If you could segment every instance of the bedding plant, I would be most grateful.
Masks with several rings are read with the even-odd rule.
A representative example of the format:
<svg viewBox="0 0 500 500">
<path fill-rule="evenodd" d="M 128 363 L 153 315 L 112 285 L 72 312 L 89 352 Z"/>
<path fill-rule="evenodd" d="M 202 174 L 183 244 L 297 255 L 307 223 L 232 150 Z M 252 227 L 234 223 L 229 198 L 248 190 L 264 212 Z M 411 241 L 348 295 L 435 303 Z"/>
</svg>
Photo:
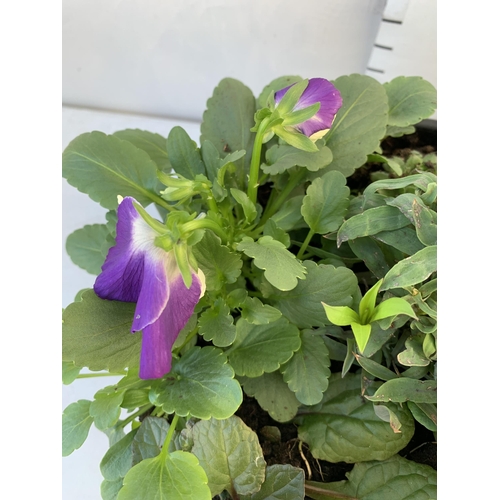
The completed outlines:
<svg viewBox="0 0 500 500">
<path fill-rule="evenodd" d="M 95 131 L 77 136 L 63 152 L 63 175 L 69 183 L 108 210 L 104 223 L 85 226 L 67 237 L 67 251 L 77 265 L 97 275 L 93 289 L 82 290 L 63 313 L 63 383 L 78 383 L 78 377 L 120 375 L 121 380 L 98 391 L 92 400 L 80 400 L 69 405 L 62 415 L 64 457 L 81 447 L 92 425 L 108 435 L 110 446 L 100 465 L 103 478 L 101 493 L 103 500 L 317 499 L 396 500 L 406 498 L 436 498 L 436 470 L 401 456 L 418 428 L 436 438 L 437 282 L 436 273 L 437 185 L 435 153 L 409 149 L 404 155 L 386 154 L 385 143 L 414 134 L 416 125 L 436 110 L 436 89 L 421 77 L 399 77 L 383 85 L 368 76 L 354 74 L 331 81 L 321 78 L 279 77 L 264 88 L 257 99 L 242 82 L 228 78 L 221 81 L 208 101 L 197 143 L 178 125 L 166 137 L 143 130 L 125 129 L 110 135 Z M 261 444 L 280 443 L 291 428 L 295 452 L 302 460 L 265 460 Z M 349 472 L 333 481 L 321 475 L 327 464 L 340 464 Z M 267 425 L 252 429 L 251 411 L 266 415 Z"/>
</svg>

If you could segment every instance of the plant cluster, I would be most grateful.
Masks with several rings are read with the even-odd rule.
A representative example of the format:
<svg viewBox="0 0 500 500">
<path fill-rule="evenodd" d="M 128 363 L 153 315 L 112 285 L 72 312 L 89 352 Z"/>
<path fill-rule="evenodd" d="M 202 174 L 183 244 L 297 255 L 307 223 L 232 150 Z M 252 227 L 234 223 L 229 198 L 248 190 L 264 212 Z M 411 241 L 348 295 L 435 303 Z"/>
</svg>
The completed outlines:
<svg viewBox="0 0 500 500">
<path fill-rule="evenodd" d="M 223 79 L 207 102 L 198 146 L 181 127 L 174 127 L 166 137 L 148 131 L 127 129 L 108 135 L 96 131 L 77 136 L 63 152 L 63 177 L 108 210 L 105 223 L 85 226 L 68 236 L 67 251 L 75 264 L 98 276 L 93 289 L 82 290 L 63 313 L 63 383 L 68 384 L 88 375 L 122 375 L 118 383 L 99 390 L 92 400 L 78 400 L 63 412 L 63 456 L 67 456 L 83 445 L 92 424 L 109 436 L 110 448 L 101 461 L 103 500 L 231 498 L 235 500 L 326 498 L 379 499 L 436 498 L 435 470 L 397 455 L 411 440 L 417 423 L 437 433 L 436 403 L 437 315 L 436 243 L 437 211 L 436 156 L 413 153 L 405 159 L 385 156 L 380 144 L 385 138 L 414 133 L 416 124 L 436 110 L 436 90 L 420 77 L 399 77 L 383 85 L 369 77 L 355 74 L 331 81 L 287 76 L 272 81 L 257 98 L 239 80 Z M 235 414 L 245 397 L 252 397 L 277 423 L 294 422 L 300 441 L 317 459 L 356 464 L 346 480 L 327 484 L 306 480 L 305 470 L 286 464 L 266 466 L 257 434 Z M 348 181 L 357 168 L 380 164 L 366 188 L 348 188 Z"/>
</svg>

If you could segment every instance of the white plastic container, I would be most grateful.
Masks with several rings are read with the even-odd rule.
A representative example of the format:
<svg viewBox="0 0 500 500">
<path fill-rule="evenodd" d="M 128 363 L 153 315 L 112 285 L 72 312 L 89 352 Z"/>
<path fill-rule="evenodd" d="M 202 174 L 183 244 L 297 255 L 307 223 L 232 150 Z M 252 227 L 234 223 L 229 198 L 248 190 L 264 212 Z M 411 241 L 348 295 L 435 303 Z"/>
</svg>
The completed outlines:
<svg viewBox="0 0 500 500">
<path fill-rule="evenodd" d="M 241 80 L 257 94 L 275 77 L 293 73 L 307 78 L 319 76 L 331 79 L 355 72 L 364 74 L 381 20 L 386 0 L 219 0 L 108 0 L 63 0 L 63 104 L 200 120 L 208 98 L 219 81 L 228 76 Z"/>
</svg>

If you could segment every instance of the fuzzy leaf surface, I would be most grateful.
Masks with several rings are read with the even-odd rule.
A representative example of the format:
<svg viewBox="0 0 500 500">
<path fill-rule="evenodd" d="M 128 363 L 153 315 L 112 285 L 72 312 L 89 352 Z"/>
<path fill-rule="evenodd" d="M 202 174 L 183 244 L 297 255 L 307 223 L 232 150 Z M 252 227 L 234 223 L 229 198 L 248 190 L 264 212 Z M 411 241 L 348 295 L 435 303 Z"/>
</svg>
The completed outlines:
<svg viewBox="0 0 500 500">
<path fill-rule="evenodd" d="M 383 231 L 393 231 L 409 225 L 410 221 L 395 207 L 385 206 L 380 206 L 368 210 L 352 217 L 343 223 L 337 234 L 337 243 L 340 247 L 341 243 L 361 237 L 373 235 Z"/>
<path fill-rule="evenodd" d="M 208 477 L 208 484 L 213 497 L 225 490 L 234 491 L 239 495 L 250 495 L 258 491 L 264 481 L 265 471 L 265 463 L 261 447 L 256 433 L 250 428 L 238 417 L 234 415 L 224 420 L 217 420 L 213 419 L 198 422 L 192 429 L 194 443 L 192 452 L 199 460 Z"/>
<path fill-rule="evenodd" d="M 261 407 L 275 420 L 279 422 L 289 422 L 296 414 L 300 403 L 284 381 L 282 374 L 278 371 L 270 373 L 265 373 L 261 376 L 256 378 L 238 377 L 243 386 L 246 394 L 256 399 Z"/>
<path fill-rule="evenodd" d="M 220 347 L 226 347 L 232 344 L 236 336 L 236 328 L 234 324 L 234 320 L 230 313 L 230 309 L 220 296 L 215 302 L 212 308 L 206 310 L 200 315 L 199 322 L 199 331 L 207 341 L 212 341 L 215 346 Z"/>
<path fill-rule="evenodd" d="M 131 447 L 131 454 L 132 466 L 145 459 L 156 457 L 160 453 L 167 435 L 170 425 L 168 421 L 164 418 L 147 416 L 142 422 L 140 427 L 133 440 Z M 170 443 L 169 452 L 175 451 L 174 439 Z"/>
<path fill-rule="evenodd" d="M 113 135 L 119 138 L 130 142 L 140 149 L 146 152 L 153 162 L 157 165 L 158 169 L 164 172 L 170 172 L 172 167 L 168 158 L 167 147 L 167 139 L 159 134 L 150 132 L 145 130 L 135 129 L 125 129 L 114 133 Z"/>
<path fill-rule="evenodd" d="M 426 247 L 416 253 L 405 259 L 400 261 L 394 266 L 390 270 L 386 275 L 382 284 L 381 290 L 389 290 L 389 289 L 406 287 L 420 283 L 426 280 L 431 274 L 437 270 L 437 245 Z"/>
<path fill-rule="evenodd" d="M 298 279 L 303 280 L 305 277 L 305 270 L 301 263 L 296 259 L 295 255 L 288 251 L 283 243 L 275 240 L 269 236 L 262 236 L 256 243 L 250 238 L 246 237 L 238 244 L 237 249 L 243 252 L 254 259 L 255 265 L 260 269 L 264 270 L 264 274 L 267 280 L 274 286 L 280 290 L 286 291 L 294 289 L 297 285 Z"/>
<path fill-rule="evenodd" d="M 350 191 L 346 184 L 346 179 L 340 172 L 334 171 L 325 173 L 322 177 L 315 179 L 307 189 L 307 193 L 303 201 L 301 212 L 305 220 L 309 226 L 315 233 L 322 234 L 335 231 L 340 227 L 344 220 L 344 216 L 349 206 L 349 195 Z"/>
<path fill-rule="evenodd" d="M 104 262 L 105 256 L 102 252 L 102 248 L 109 234 L 109 230 L 105 224 L 95 224 L 91 225 L 86 225 L 82 228 L 75 231 L 69 235 L 66 241 L 66 250 L 73 262 L 74 263 L 91 274 L 98 275 L 101 271 L 101 267 Z"/>
<path fill-rule="evenodd" d="M 82 300 L 71 304 L 64 310 L 62 332 L 63 343 L 62 352 L 64 361 L 74 361 L 76 365 L 86 367 L 93 371 L 106 370 L 117 372 L 127 367 L 138 366 L 140 353 L 142 332 L 131 334 L 130 330 L 134 314 L 135 304 L 116 301 L 103 300 L 96 296 L 92 289 L 82 293 Z"/>
<path fill-rule="evenodd" d="M 89 415 L 90 401 L 83 399 L 71 404 L 64 410 L 62 418 L 62 456 L 68 456 L 75 450 L 81 447 L 88 435 L 88 433 L 93 422 L 93 418 Z"/>
<path fill-rule="evenodd" d="M 400 76 L 383 85 L 387 93 L 389 105 L 388 126 L 406 127 L 416 124 L 432 115 L 436 109 L 437 105 L 437 93 L 435 87 L 429 82 L 420 77 L 410 77 Z"/>
<path fill-rule="evenodd" d="M 246 150 L 246 155 L 244 161 L 245 168 L 249 167 L 254 136 L 250 130 L 254 124 L 254 114 L 256 110 L 255 99 L 251 90 L 239 81 L 231 78 L 224 78 L 214 90 L 213 95 L 207 100 L 207 108 L 203 115 L 201 130 L 200 145 L 206 140 L 210 140 L 214 144 L 222 159 L 229 153 L 241 150 Z"/>
<path fill-rule="evenodd" d="M 132 445 L 134 438 L 137 433 L 138 429 L 134 429 L 116 443 L 109 448 L 100 463 L 100 469 L 104 478 L 109 481 L 115 481 L 124 477 L 133 464 L 132 459 Z"/>
<path fill-rule="evenodd" d="M 437 403 L 437 383 L 433 380 L 417 380 L 405 377 L 401 377 L 386 382 L 380 387 L 377 390 L 373 396 L 365 396 L 368 400 L 376 402 L 393 402 L 400 403 L 410 401 L 417 403 L 428 403 L 433 404 Z"/>
<path fill-rule="evenodd" d="M 235 282 L 241 273 L 242 261 L 239 255 L 231 251 L 225 246 L 221 244 L 221 239 L 211 231 L 206 231 L 203 238 L 197 245 L 193 247 L 193 253 L 199 266 L 205 274 L 207 291 L 220 290 L 225 283 L 230 284 Z"/>
<path fill-rule="evenodd" d="M 212 417 L 220 419 L 228 418 L 236 411 L 242 401 L 242 393 L 240 385 L 234 378 L 234 372 L 223 353 L 219 350 L 212 347 L 193 347 L 178 361 L 174 360 L 171 372 L 153 386 L 150 396 L 151 402 L 157 406 L 161 406 L 166 413 L 176 413 L 180 416 L 190 416 L 206 420 Z"/>
<path fill-rule="evenodd" d="M 258 377 L 265 372 L 269 373 L 278 369 L 280 365 L 286 362 L 292 357 L 293 353 L 299 349 L 301 344 L 300 337 L 300 332 L 296 326 L 289 323 L 285 318 L 281 318 L 267 325 L 254 325 L 243 319 L 238 320 L 236 327 L 237 334 L 235 342 L 226 352 L 231 365 L 238 376 Z"/>
<path fill-rule="evenodd" d="M 322 402 L 303 411 L 300 417 L 299 438 L 308 444 L 312 453 L 315 458 L 336 462 L 344 461 L 350 463 L 372 460 L 385 460 L 393 455 L 406 446 L 412 437 L 414 430 L 414 421 L 408 409 L 394 406 L 394 412 L 401 423 L 401 433 L 394 433 L 389 424 L 380 420 L 375 413 L 373 405 L 368 403 L 361 395 L 361 389 L 360 376 L 348 372 L 343 379 L 340 373 L 334 373 L 330 378 L 330 384 L 324 395 Z"/>
<path fill-rule="evenodd" d="M 305 482 L 305 474 L 303 469 L 286 464 L 276 464 L 266 468 L 265 476 L 265 480 L 260 490 L 252 495 L 244 495 L 239 498 L 242 500 L 299 500 L 304 498 L 305 494 L 304 484 Z"/>
<path fill-rule="evenodd" d="M 337 170 L 347 177 L 366 162 L 367 155 L 373 153 L 379 145 L 386 132 L 387 123 L 388 103 L 386 91 L 382 85 L 374 79 L 364 75 L 354 74 L 347 76 L 341 76 L 332 82 L 342 95 L 343 103 L 335 119 L 331 130 L 326 137 L 326 144 L 331 149 L 333 156 L 331 165 L 324 168 L 330 170 Z"/>
<path fill-rule="evenodd" d="M 100 430 L 104 430 L 113 426 L 118 420 L 120 416 L 121 410 L 120 406 L 123 400 L 125 392 L 124 390 L 116 391 L 114 386 L 110 386 L 100 390 L 94 395 L 94 399 L 90 406 L 90 414 L 94 419 L 95 426 Z"/>
<path fill-rule="evenodd" d="M 301 331 L 301 346 L 299 350 L 295 352 L 293 356 L 281 369 L 285 381 L 301 403 L 307 405 L 313 405 L 319 403 L 323 396 L 323 392 L 328 388 L 328 380 L 330 373 L 330 362 L 328 349 L 320 335 L 314 335 L 308 330 Z"/>
<path fill-rule="evenodd" d="M 322 302 L 335 306 L 350 306 L 354 295 L 358 287 L 356 275 L 349 269 L 322 264 L 318 264 L 308 260 L 303 262 L 307 272 L 306 279 L 299 281 L 298 285 L 292 291 L 284 292 L 273 290 L 269 298 L 290 322 L 301 328 L 309 328 L 317 326 L 324 326 L 328 321 Z"/>
<path fill-rule="evenodd" d="M 396 455 L 385 461 L 370 461 L 356 464 L 351 472 L 346 473 L 348 480 L 330 483 L 306 482 L 306 494 L 315 500 L 329 500 L 336 497 L 331 494 L 335 492 L 353 497 L 359 500 L 433 500 L 437 499 L 437 474 L 434 469 L 426 465 L 416 463 Z M 323 494 L 320 490 L 327 490 L 330 494 Z"/>
<path fill-rule="evenodd" d="M 132 468 L 124 478 L 123 486 L 117 496 L 117 500 L 160 500 L 164 499 L 175 500 L 211 500 L 210 490 L 207 485 L 207 477 L 203 469 L 199 464 L 198 460 L 193 454 L 181 451 L 176 451 L 166 456 L 160 455 L 154 458 L 144 460 Z"/>
<path fill-rule="evenodd" d="M 155 192 L 157 181 L 156 171 L 157 167 L 146 152 L 136 147 L 130 142 L 121 140 L 118 137 L 95 131 L 80 135 L 69 144 L 63 153 L 63 177 L 67 179 L 68 183 L 80 191 L 89 195 L 91 199 L 101 204 L 105 208 L 114 210 L 118 206 L 117 195 L 133 197 L 144 206 L 148 205 L 158 197 Z"/>
<path fill-rule="evenodd" d="M 311 171 L 316 171 L 330 164 L 333 158 L 331 150 L 326 146 L 322 140 L 318 140 L 316 144 L 319 151 L 311 152 L 303 151 L 299 150 L 294 147 L 287 144 L 276 144 L 266 151 L 266 163 L 261 166 L 262 171 L 267 174 L 274 175 L 280 174 L 291 168 L 297 166 L 304 167 Z"/>
<path fill-rule="evenodd" d="M 171 129 L 167 141 L 167 150 L 170 162 L 175 172 L 188 179 L 194 179 L 196 175 L 201 174 L 206 175 L 205 167 L 202 161 L 200 152 L 196 144 L 182 127 L 176 126 Z"/>
</svg>

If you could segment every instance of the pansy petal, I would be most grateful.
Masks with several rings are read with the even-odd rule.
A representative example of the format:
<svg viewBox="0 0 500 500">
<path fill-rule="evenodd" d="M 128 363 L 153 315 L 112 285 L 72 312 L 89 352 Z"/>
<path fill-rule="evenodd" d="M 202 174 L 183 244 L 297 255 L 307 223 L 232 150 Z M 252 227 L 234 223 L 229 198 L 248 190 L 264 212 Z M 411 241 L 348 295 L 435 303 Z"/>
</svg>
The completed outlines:
<svg viewBox="0 0 500 500">
<path fill-rule="evenodd" d="M 309 80 L 308 85 L 294 108 L 294 111 L 306 108 L 319 102 L 320 108 L 316 115 L 302 123 L 293 127 L 308 137 L 310 137 L 322 131 L 328 131 L 331 127 L 335 116 L 342 105 L 342 98 L 340 93 L 331 82 L 326 79 L 320 78 L 313 78 Z M 289 86 L 275 93 L 275 101 L 277 105 L 286 92 L 292 86 Z"/>
<path fill-rule="evenodd" d="M 137 302 L 143 278 L 144 258 L 148 241 L 154 241 L 155 233 L 142 219 L 133 205 L 133 198 L 127 196 L 119 205 L 117 211 L 116 244 L 109 251 L 102 268 L 102 273 L 98 276 L 94 285 L 94 292 L 103 299 L 118 300 L 128 302 Z M 141 231 L 137 231 L 137 227 L 141 228 L 142 224 L 148 226 Z"/>
<path fill-rule="evenodd" d="M 170 254 L 159 248 L 154 247 L 144 255 L 144 260 L 142 284 L 138 298 L 131 330 L 133 332 L 141 330 L 153 323 L 159 318 L 165 308 L 169 297 L 171 285 L 168 278 L 168 269 L 176 264 L 174 254 Z"/>
<path fill-rule="evenodd" d="M 144 328 L 143 332 L 139 376 L 143 379 L 161 378 L 170 371 L 172 359 L 172 347 L 181 329 L 185 326 L 201 296 L 203 291 L 203 282 L 196 273 L 192 273 L 192 285 L 188 290 L 185 286 L 181 275 L 178 271 L 174 277 L 169 276 L 170 294 L 166 306 L 157 321 Z"/>
</svg>

